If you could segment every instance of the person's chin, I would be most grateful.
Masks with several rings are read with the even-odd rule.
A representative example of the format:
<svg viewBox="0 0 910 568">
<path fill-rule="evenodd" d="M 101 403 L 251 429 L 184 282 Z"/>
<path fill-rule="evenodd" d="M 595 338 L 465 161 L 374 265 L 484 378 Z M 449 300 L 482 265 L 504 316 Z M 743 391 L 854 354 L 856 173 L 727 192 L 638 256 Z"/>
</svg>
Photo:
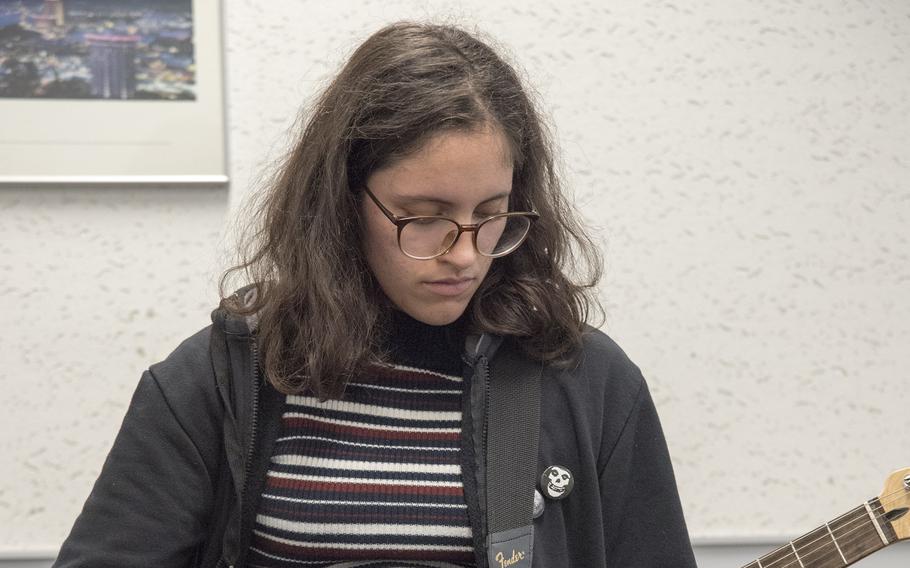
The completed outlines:
<svg viewBox="0 0 910 568">
<path fill-rule="evenodd" d="M 467 301 L 453 299 L 445 302 L 438 302 L 433 306 L 427 306 L 423 309 L 419 310 L 416 315 L 412 314 L 412 317 L 429 325 L 441 326 L 450 324 L 457 320 L 464 312 L 467 306 Z"/>
</svg>

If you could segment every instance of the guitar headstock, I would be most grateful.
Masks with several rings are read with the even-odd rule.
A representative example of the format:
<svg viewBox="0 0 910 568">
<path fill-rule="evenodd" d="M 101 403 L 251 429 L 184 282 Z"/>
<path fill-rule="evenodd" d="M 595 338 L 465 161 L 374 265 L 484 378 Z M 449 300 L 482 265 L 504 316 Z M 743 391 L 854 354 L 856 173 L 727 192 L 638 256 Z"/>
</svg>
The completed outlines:
<svg viewBox="0 0 910 568">
<path fill-rule="evenodd" d="M 895 471 L 889 475 L 879 499 L 883 509 L 885 518 L 891 521 L 891 525 L 898 539 L 910 539 L 910 467 Z"/>
</svg>

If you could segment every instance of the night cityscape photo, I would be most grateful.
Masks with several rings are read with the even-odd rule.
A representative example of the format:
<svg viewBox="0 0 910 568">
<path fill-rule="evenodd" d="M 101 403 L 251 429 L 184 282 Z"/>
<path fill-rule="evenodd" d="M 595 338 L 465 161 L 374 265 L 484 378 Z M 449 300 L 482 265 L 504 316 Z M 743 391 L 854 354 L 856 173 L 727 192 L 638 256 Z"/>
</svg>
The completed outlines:
<svg viewBox="0 0 910 568">
<path fill-rule="evenodd" d="M 193 24 L 191 0 L 0 0 L 0 98 L 97 99 L 142 100 L 196 100 Z"/>
</svg>

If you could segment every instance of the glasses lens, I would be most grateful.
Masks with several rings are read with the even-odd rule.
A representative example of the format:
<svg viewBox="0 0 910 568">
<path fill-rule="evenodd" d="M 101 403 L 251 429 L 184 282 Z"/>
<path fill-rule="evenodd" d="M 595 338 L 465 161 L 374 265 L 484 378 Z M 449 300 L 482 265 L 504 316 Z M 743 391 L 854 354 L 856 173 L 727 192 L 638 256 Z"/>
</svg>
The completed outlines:
<svg viewBox="0 0 910 568">
<path fill-rule="evenodd" d="M 522 243 L 528 233 L 530 226 L 530 219 L 523 215 L 504 215 L 490 218 L 481 224 L 477 232 L 477 248 L 480 253 L 489 256 L 497 256 L 509 253 Z"/>
<path fill-rule="evenodd" d="M 401 229 L 399 237 L 399 244 L 402 251 L 407 255 L 418 258 L 429 258 L 439 255 L 449 247 L 458 234 L 458 226 L 452 221 L 445 219 L 428 218 L 411 221 Z"/>
</svg>

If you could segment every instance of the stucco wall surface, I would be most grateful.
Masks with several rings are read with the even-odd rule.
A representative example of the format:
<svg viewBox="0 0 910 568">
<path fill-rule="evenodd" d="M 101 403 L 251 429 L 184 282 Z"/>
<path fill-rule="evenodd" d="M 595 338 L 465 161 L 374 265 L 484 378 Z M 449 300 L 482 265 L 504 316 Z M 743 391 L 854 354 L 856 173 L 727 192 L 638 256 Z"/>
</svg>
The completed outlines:
<svg viewBox="0 0 910 568">
<path fill-rule="evenodd" d="M 567 186 L 604 247 L 608 271 L 599 289 L 608 315 L 602 327 L 623 346 L 649 379 L 669 442 L 691 533 L 698 539 L 784 538 L 802 533 L 877 494 L 888 471 L 910 464 L 905 434 L 910 423 L 910 395 L 906 389 L 910 338 L 910 7 L 905 1 L 747 0 L 548 2 L 291 1 L 230 0 L 224 3 L 225 85 L 231 184 L 229 190 L 173 188 L 0 188 L 0 378 L 5 392 L 0 402 L 0 551 L 54 551 L 67 533 L 102 464 L 140 372 L 206 323 L 217 300 L 216 281 L 232 239 L 227 222 L 285 148 L 299 111 L 360 41 L 384 23 L 401 18 L 443 20 L 478 28 L 495 38 L 537 91 L 560 142 Z"/>
</svg>

